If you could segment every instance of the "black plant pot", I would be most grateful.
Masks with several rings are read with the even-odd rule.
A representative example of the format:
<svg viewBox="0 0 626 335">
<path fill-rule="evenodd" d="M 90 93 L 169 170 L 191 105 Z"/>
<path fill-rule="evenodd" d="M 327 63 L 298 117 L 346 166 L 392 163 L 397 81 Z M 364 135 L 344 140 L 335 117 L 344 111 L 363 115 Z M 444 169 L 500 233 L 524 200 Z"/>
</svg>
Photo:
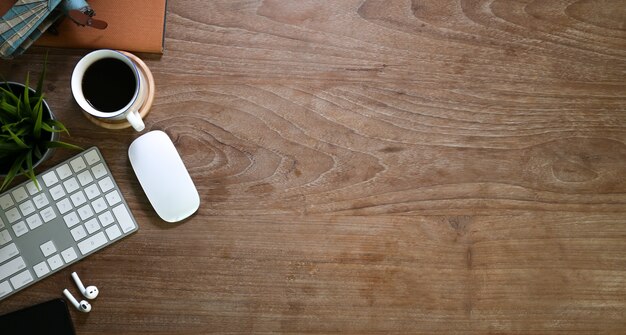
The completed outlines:
<svg viewBox="0 0 626 335">
<path fill-rule="evenodd" d="M 23 84 L 9 81 L 1 84 L 0 85 L 5 88 L 9 88 L 13 93 L 19 96 L 23 94 L 25 86 Z M 48 148 L 43 152 L 42 158 L 33 163 L 33 168 L 35 168 L 45 161 L 51 157 L 55 150 L 54 148 Z M 43 101 L 43 120 L 54 120 L 56 119 L 45 99 Z M 0 177 L 5 177 L 11 165 L 12 161 L 8 160 L 10 161 L 0 163 Z M 42 130 L 42 136 L 50 136 L 48 140 L 54 141 L 58 141 L 60 137 L 60 133 L 52 133 L 46 132 Z M 37 92 L 33 89 L 29 88 L 30 93 L 33 95 Z"/>
</svg>

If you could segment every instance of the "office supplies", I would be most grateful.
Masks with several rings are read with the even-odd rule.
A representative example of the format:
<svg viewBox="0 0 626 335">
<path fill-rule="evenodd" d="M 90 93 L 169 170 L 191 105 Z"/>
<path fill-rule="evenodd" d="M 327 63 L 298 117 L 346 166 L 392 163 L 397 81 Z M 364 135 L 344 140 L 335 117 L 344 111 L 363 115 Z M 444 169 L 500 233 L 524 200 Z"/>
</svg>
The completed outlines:
<svg viewBox="0 0 626 335">
<path fill-rule="evenodd" d="M 22 53 L 48 29 L 54 27 L 61 18 L 65 15 L 71 19 L 75 24 L 83 27 L 87 26 L 99 29 L 105 29 L 108 23 L 93 18 L 95 12 L 85 0 L 17 0 L 10 8 L 6 8 L 10 1 L 3 3 L 1 7 L 0 16 L 0 57 L 5 58 L 11 58 Z"/>
<path fill-rule="evenodd" d="M 76 335 L 67 305 L 64 300 L 59 298 L 28 307 L 0 316 L 0 332 L 4 335 L 46 335 L 50 334 L 59 335 Z"/>
<path fill-rule="evenodd" d="M 95 146 L 38 175 L 37 179 L 40 189 L 31 181 L 23 183 L 0 195 L 0 300 L 101 249 L 137 231 L 138 227 L 100 152 Z"/>
<path fill-rule="evenodd" d="M 200 200 L 197 190 L 183 162 L 170 138 L 162 131 L 151 131 L 141 136 L 132 142 L 128 152 L 131 164 L 140 183 L 150 202 L 157 213 L 162 219 L 168 222 L 178 222 L 192 215 L 199 208 Z"/>
<path fill-rule="evenodd" d="M 76 272 L 72 272 L 71 276 L 75 282 L 79 290 L 83 295 L 86 298 L 91 300 L 96 298 L 98 296 L 99 292 L 98 288 L 97 287 L 92 285 L 85 287 Z"/>
<path fill-rule="evenodd" d="M 89 0 L 90 5 L 98 12 L 97 17 L 106 19 L 108 25 L 105 30 L 85 29 L 65 20 L 57 27 L 58 35 L 44 34 L 34 44 L 39 46 L 90 49 L 97 49 L 106 48 L 122 50 L 133 52 L 141 52 L 161 54 L 164 48 L 164 44 L 166 13 L 166 0 L 117 0 L 113 2 L 106 0 Z"/>
</svg>

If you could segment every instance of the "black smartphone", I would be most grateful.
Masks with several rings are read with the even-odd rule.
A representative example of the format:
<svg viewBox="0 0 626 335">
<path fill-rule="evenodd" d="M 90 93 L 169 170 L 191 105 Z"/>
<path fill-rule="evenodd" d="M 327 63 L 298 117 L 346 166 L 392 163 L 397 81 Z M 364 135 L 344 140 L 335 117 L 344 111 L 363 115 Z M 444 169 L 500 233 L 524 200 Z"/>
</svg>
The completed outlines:
<svg viewBox="0 0 626 335">
<path fill-rule="evenodd" d="M 60 299 L 56 299 L 32 306 L 0 316 L 0 333 L 3 335 L 14 335 L 21 334 L 38 335 L 42 334 L 75 335 L 73 324 L 69 312 L 68 307 L 64 300 Z"/>
</svg>

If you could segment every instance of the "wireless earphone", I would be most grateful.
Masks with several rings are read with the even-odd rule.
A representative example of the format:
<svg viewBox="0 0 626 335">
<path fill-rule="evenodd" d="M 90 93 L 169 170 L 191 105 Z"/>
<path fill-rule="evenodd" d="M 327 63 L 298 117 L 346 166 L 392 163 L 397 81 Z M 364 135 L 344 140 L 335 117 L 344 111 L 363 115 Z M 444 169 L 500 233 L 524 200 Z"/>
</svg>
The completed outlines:
<svg viewBox="0 0 626 335">
<path fill-rule="evenodd" d="M 79 291 L 82 293 L 85 298 L 90 299 L 95 299 L 98 295 L 99 292 L 97 287 L 95 286 L 89 286 L 85 288 L 85 287 L 75 271 L 71 275 L 75 282 L 78 287 Z"/>
<path fill-rule="evenodd" d="M 79 302 L 75 299 L 71 293 L 66 289 L 64 289 L 63 293 L 65 296 L 79 311 L 87 313 L 91 311 L 91 306 L 87 301 L 83 300 Z"/>
<path fill-rule="evenodd" d="M 75 282 L 78 288 L 85 298 L 90 299 L 95 299 L 99 292 L 96 286 L 91 286 L 85 287 L 75 271 L 71 275 Z M 63 292 L 65 296 L 79 311 L 87 313 L 91 311 L 91 305 L 86 301 L 82 299 L 79 303 L 66 288 Z"/>
</svg>

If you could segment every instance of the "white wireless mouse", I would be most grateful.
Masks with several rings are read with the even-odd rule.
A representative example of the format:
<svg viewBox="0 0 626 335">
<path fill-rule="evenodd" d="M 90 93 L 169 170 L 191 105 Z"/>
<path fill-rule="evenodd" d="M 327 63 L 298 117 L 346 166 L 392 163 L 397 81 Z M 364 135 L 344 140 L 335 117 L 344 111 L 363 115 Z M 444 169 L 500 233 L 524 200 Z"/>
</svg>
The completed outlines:
<svg viewBox="0 0 626 335">
<path fill-rule="evenodd" d="M 148 132 L 133 141 L 129 148 L 129 158 L 134 171 L 144 191 L 157 214 L 164 220 L 168 222 L 178 222 L 192 215 L 199 208 L 200 200 L 197 190 L 190 176 L 173 143 L 165 132 L 156 130 Z"/>
</svg>

